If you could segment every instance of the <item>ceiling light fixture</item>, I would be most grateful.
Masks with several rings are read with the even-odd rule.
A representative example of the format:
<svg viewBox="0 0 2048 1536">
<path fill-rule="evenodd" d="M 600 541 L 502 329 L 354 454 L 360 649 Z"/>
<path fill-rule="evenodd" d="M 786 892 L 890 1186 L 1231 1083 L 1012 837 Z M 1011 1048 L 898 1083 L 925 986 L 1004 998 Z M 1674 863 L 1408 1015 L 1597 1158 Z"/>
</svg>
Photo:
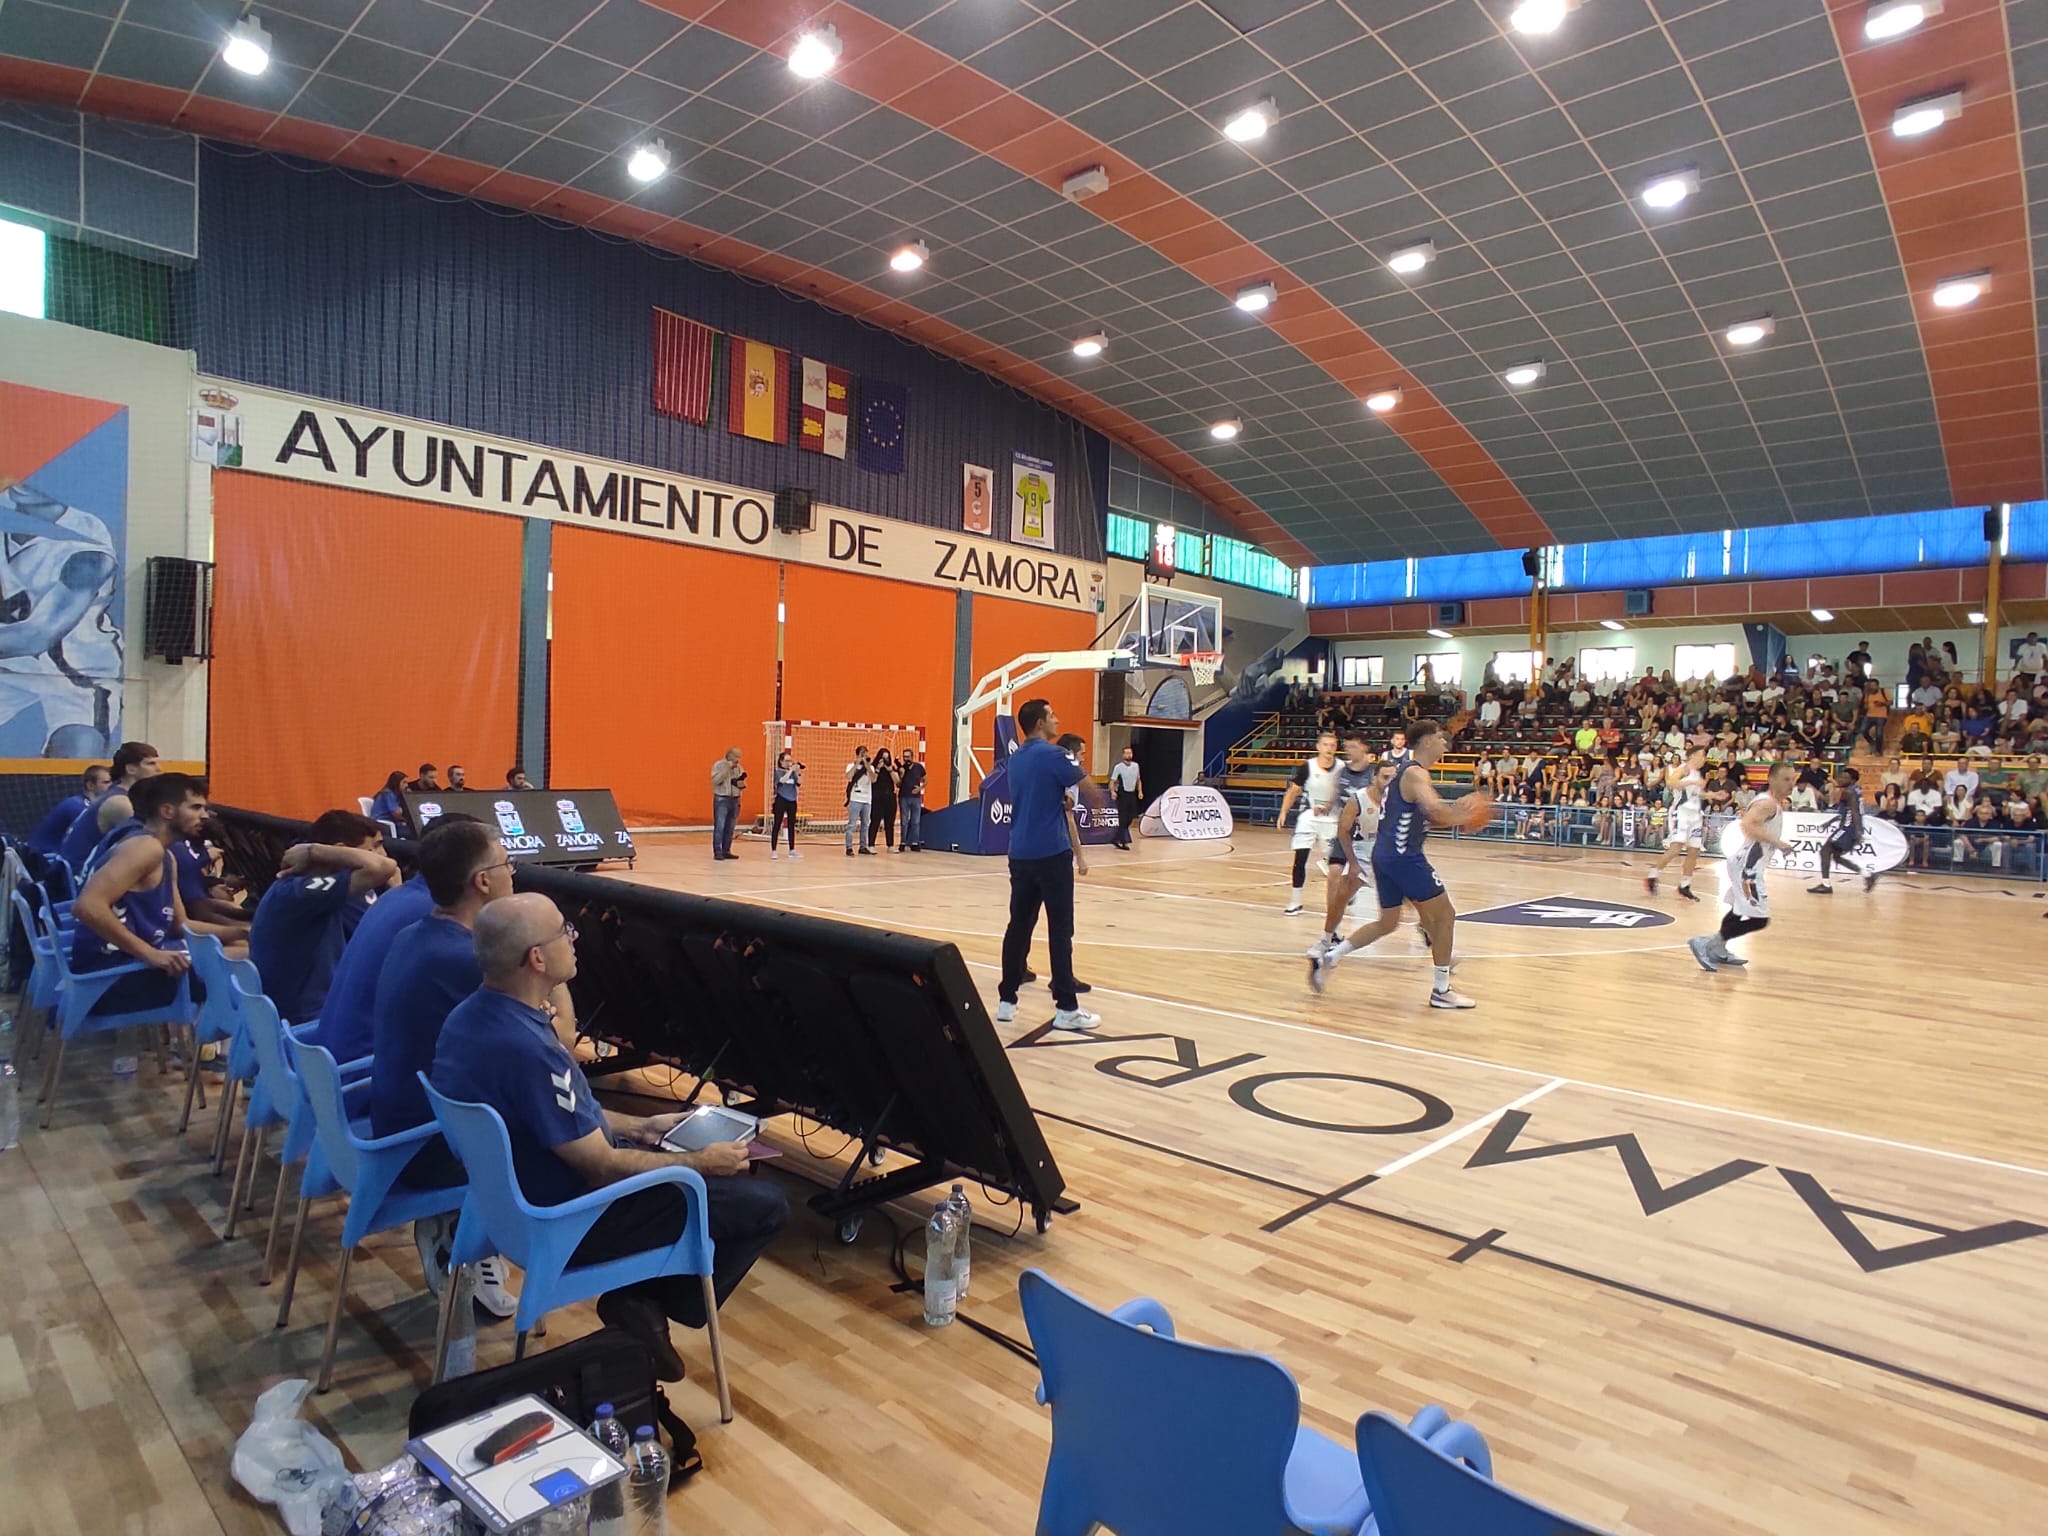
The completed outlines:
<svg viewBox="0 0 2048 1536">
<path fill-rule="evenodd" d="M 1248 143 L 1262 138 L 1278 119 L 1277 107 L 1273 98 L 1269 96 L 1260 99 L 1228 119 L 1224 124 L 1222 130 L 1226 137 L 1237 143 Z"/>
<path fill-rule="evenodd" d="M 1941 13 L 1943 0 L 1873 0 L 1866 13 L 1863 25 L 1863 36 L 1867 42 L 1880 42 L 1891 40 L 1917 28 L 1931 16 Z"/>
<path fill-rule="evenodd" d="M 1823 608 L 1815 608 L 1810 610 L 1811 617 L 1818 622 L 1823 623 L 1833 622 L 1833 615 L 1831 611 Z"/>
<path fill-rule="evenodd" d="M 899 273 L 910 273 L 921 269 L 929 257 L 928 246 L 921 240 L 910 240 L 895 250 L 889 260 L 890 268 Z"/>
<path fill-rule="evenodd" d="M 1436 251 L 1432 240 L 1423 240 L 1392 252 L 1387 259 L 1386 264 L 1390 270 L 1399 275 L 1408 276 L 1421 272 L 1435 259 Z"/>
<path fill-rule="evenodd" d="M 1389 388 L 1377 391 L 1365 397 L 1364 403 L 1372 411 L 1379 414 L 1384 414 L 1393 410 L 1401 403 L 1402 391 L 1398 388 Z"/>
<path fill-rule="evenodd" d="M 1753 346 L 1774 333 L 1775 326 L 1773 318 L 1766 315 L 1728 327 L 1724 335 L 1725 340 L 1730 346 L 1741 347 Z"/>
<path fill-rule="evenodd" d="M 1503 380 L 1511 386 L 1521 388 L 1540 382 L 1545 376 L 1547 371 L 1545 363 L 1540 358 L 1508 368 L 1502 375 Z"/>
<path fill-rule="evenodd" d="M 1074 342 L 1072 348 L 1073 354 L 1084 359 L 1097 357 L 1107 348 L 1107 335 L 1099 331 L 1082 337 Z"/>
<path fill-rule="evenodd" d="M 1984 625 L 1986 621 L 1986 613 L 1979 611 L 1970 611 L 1967 616 L 1969 623 L 1974 626 Z"/>
<path fill-rule="evenodd" d="M 1554 32 L 1561 26 L 1572 6 L 1571 0 L 1522 0 L 1511 12 L 1508 19 L 1513 30 L 1526 35 L 1547 35 Z"/>
<path fill-rule="evenodd" d="M 1959 117 L 1962 111 L 1963 97 L 1960 88 L 1940 94 L 1906 102 L 1896 109 L 1891 123 L 1893 137 L 1904 139 L 1920 137 Z"/>
<path fill-rule="evenodd" d="M 1700 182 L 1698 168 L 1690 166 L 1658 177 L 1645 185 L 1640 192 L 1641 201 L 1652 210 L 1665 211 L 1676 208 L 1698 189 Z"/>
<path fill-rule="evenodd" d="M 1235 295 L 1235 305 L 1244 312 L 1254 314 L 1261 313 L 1270 308 L 1277 298 L 1277 288 L 1269 281 L 1242 289 Z"/>
<path fill-rule="evenodd" d="M 1426 632 L 1429 636 L 1442 640 L 1449 640 L 1453 638 L 1451 632 L 1440 628 L 1430 628 Z"/>
<path fill-rule="evenodd" d="M 1213 423 L 1209 429 L 1210 436 L 1217 441 L 1227 442 L 1235 439 L 1242 433 L 1242 420 L 1235 418 L 1226 418 Z"/>
<path fill-rule="evenodd" d="M 1626 628 L 1623 623 L 1610 619 L 1602 619 L 1600 622 L 1603 628 L 1610 631 L 1622 631 Z"/>
<path fill-rule="evenodd" d="M 800 33 L 788 56 L 788 65 L 791 71 L 803 79 L 816 80 L 828 74 L 836 67 L 844 47 L 834 26 L 824 25 Z"/>
<path fill-rule="evenodd" d="M 671 155 L 663 140 L 656 138 L 634 147 L 629 154 L 626 167 L 630 177 L 642 183 L 650 183 L 659 179 L 667 172 L 671 164 Z"/>
<path fill-rule="evenodd" d="M 260 75 L 268 68 L 271 55 L 269 35 L 252 13 L 236 21 L 229 31 L 221 49 L 222 62 L 241 73 L 251 76 Z"/>
<path fill-rule="evenodd" d="M 1934 305 L 1946 309 L 1954 309 L 1972 304 L 1988 287 L 1990 275 L 1988 269 L 1975 272 L 1955 275 L 1942 279 L 1933 290 L 1931 297 Z"/>
</svg>

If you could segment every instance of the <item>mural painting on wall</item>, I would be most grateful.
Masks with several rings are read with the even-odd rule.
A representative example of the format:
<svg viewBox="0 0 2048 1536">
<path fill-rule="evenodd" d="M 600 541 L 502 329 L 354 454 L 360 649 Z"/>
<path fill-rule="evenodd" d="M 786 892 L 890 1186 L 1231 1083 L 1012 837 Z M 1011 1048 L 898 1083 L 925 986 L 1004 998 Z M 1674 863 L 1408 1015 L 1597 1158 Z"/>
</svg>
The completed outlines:
<svg viewBox="0 0 2048 1536">
<path fill-rule="evenodd" d="M 0 757 L 104 758 L 121 738 L 124 552 L 128 471 L 128 410 L 114 404 L 11 384 L 0 384 Z"/>
</svg>

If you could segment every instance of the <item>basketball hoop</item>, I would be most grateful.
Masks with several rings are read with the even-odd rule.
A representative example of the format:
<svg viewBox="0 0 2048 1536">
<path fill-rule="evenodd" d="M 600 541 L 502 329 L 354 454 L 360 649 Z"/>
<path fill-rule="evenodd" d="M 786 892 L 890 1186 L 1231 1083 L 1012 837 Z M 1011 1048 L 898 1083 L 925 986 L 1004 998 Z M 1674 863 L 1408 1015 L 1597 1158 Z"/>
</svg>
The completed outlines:
<svg viewBox="0 0 2048 1536">
<path fill-rule="evenodd" d="M 1189 652 L 1186 657 L 1187 666 L 1197 685 L 1204 686 L 1214 685 L 1225 658 L 1221 652 Z"/>
</svg>

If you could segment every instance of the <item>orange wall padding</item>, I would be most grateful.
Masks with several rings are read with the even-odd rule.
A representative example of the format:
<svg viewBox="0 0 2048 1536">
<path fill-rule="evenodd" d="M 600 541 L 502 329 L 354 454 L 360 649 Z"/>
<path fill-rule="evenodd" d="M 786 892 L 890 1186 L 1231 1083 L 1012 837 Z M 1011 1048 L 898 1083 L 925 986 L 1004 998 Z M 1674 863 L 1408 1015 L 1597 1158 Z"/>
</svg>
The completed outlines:
<svg viewBox="0 0 2048 1536">
<path fill-rule="evenodd" d="M 786 572 L 784 718 L 923 726 L 927 732 L 927 807 L 939 807 L 948 801 L 956 595 L 949 590 L 859 576 L 813 566 L 790 564 Z M 811 773 L 840 774 L 844 764 L 809 762 Z"/>
<path fill-rule="evenodd" d="M 710 768 L 728 747 L 739 746 L 751 777 L 742 800 L 742 821 L 762 812 L 766 774 L 764 722 L 773 717 L 777 562 L 558 524 L 553 533 L 553 638 L 550 650 L 550 777 L 556 785 L 610 787 L 628 823 L 644 825 L 709 825 L 711 814 Z"/>
<path fill-rule="evenodd" d="M 1018 601 L 977 596 L 973 601 L 970 687 L 984 675 L 1023 654 L 1044 651 L 1089 649 L 1102 619 L 1094 613 L 1076 613 Z M 1076 671 L 1053 674 L 1026 688 L 1017 705 L 1029 697 L 1046 697 L 1060 721 L 1060 730 L 1090 738 L 1095 714 L 1098 673 Z M 976 744 L 986 746 L 993 738 L 986 712 L 976 720 Z M 1107 771 L 1090 759 L 1090 771 Z"/>
<path fill-rule="evenodd" d="M 238 472 L 216 472 L 213 483 L 216 588 L 210 688 L 211 792 L 224 803 L 305 818 L 334 807 L 352 810 L 396 768 L 412 773 L 422 761 L 463 764 L 476 785 L 500 783 L 516 747 L 521 520 Z"/>
</svg>

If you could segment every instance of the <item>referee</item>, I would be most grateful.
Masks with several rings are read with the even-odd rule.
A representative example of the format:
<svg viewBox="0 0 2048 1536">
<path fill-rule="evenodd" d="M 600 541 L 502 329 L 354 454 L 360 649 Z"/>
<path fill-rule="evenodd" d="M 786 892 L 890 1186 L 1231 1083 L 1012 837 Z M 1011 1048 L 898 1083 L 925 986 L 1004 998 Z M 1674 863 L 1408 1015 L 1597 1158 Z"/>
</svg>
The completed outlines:
<svg viewBox="0 0 2048 1536">
<path fill-rule="evenodd" d="M 1140 770 L 1135 760 L 1132 747 L 1126 745 L 1123 750 L 1121 759 L 1111 770 L 1109 777 L 1118 812 L 1118 833 L 1113 846 L 1126 850 L 1132 849 L 1131 830 L 1139 816 L 1143 793 Z"/>
</svg>

